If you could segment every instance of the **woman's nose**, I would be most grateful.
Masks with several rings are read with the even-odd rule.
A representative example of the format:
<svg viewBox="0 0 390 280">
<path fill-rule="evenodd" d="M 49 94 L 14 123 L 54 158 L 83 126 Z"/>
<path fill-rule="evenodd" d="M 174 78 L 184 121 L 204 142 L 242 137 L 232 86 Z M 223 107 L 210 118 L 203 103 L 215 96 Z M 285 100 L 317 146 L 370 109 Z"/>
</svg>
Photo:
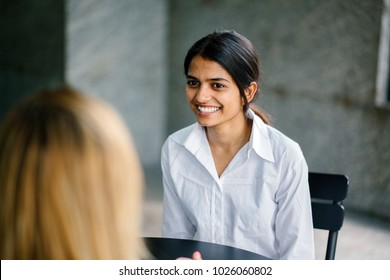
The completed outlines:
<svg viewBox="0 0 390 280">
<path fill-rule="evenodd" d="M 210 100 L 211 98 L 210 92 L 207 88 L 203 87 L 199 87 L 199 88 L 196 95 L 196 100 L 199 102 L 205 102 Z"/>
</svg>

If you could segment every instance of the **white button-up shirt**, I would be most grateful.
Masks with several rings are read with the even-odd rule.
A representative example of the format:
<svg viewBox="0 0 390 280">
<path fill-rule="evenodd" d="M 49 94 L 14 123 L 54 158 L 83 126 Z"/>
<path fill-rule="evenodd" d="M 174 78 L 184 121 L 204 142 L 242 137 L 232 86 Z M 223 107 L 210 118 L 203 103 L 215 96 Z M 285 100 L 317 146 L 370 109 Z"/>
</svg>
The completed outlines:
<svg viewBox="0 0 390 280">
<path fill-rule="evenodd" d="M 197 123 L 180 130 L 168 137 L 163 147 L 161 160 L 163 176 L 164 198 L 162 236 L 167 237 L 193 239 L 232 246 L 258 253 L 273 259 L 314 259 L 314 242 L 310 198 L 308 183 L 308 168 L 299 145 L 274 128 L 265 124 L 250 109 L 247 116 L 254 120 L 250 140 L 236 155 L 220 177 L 218 176 L 204 128 Z"/>
</svg>

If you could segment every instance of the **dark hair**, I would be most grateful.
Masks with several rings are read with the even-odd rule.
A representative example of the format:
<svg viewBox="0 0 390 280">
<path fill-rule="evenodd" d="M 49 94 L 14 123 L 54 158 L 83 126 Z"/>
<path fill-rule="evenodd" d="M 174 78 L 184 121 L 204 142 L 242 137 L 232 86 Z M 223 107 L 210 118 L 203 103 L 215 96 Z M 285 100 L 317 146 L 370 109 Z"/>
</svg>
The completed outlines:
<svg viewBox="0 0 390 280">
<path fill-rule="evenodd" d="M 255 48 L 251 42 L 246 38 L 233 30 L 223 30 L 221 31 L 216 31 L 207 35 L 199 40 L 188 50 L 184 63 L 184 71 L 185 75 L 188 75 L 189 66 L 192 60 L 195 56 L 199 55 L 206 59 L 214 61 L 221 65 L 232 77 L 239 88 L 240 94 L 244 100 L 244 113 L 250 107 L 265 123 L 269 124 L 270 122 L 263 112 L 248 102 L 244 91 L 253 81 L 258 82 L 260 78 L 260 66 L 258 56 Z M 259 91 L 257 91 L 252 101 L 257 97 Z"/>
</svg>

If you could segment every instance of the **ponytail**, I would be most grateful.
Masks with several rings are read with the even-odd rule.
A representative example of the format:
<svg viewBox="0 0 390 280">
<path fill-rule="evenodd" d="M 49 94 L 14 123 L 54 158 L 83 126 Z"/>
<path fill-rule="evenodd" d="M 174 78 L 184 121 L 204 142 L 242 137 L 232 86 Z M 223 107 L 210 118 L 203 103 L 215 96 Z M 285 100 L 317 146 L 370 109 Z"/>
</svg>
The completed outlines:
<svg viewBox="0 0 390 280">
<path fill-rule="evenodd" d="M 271 123 L 269 114 L 268 114 L 264 112 L 254 104 L 252 103 L 250 103 L 249 106 L 252 111 L 258 116 L 260 117 L 265 124 L 270 125 Z"/>
</svg>

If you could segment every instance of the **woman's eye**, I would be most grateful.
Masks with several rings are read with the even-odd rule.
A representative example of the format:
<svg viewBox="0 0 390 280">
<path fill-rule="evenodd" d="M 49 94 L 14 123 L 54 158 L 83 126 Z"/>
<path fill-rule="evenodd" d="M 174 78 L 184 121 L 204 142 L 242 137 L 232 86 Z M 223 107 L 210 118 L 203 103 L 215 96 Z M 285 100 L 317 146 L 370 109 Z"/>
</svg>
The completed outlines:
<svg viewBox="0 0 390 280">
<path fill-rule="evenodd" d="M 199 83 L 197 81 L 191 80 L 187 80 L 187 86 L 192 87 L 194 87 L 198 86 Z"/>
<path fill-rule="evenodd" d="M 224 85 L 218 83 L 214 83 L 216 84 L 213 84 L 213 87 L 217 89 L 225 88 L 224 87 Z"/>
</svg>

